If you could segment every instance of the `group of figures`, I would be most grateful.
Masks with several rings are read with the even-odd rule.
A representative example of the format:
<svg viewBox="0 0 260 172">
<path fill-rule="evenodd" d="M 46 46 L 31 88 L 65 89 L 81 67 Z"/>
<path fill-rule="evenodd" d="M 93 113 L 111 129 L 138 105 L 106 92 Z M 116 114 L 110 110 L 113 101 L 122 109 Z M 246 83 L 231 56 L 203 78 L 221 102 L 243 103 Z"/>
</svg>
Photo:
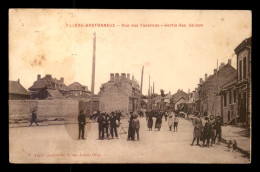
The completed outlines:
<svg viewBox="0 0 260 172">
<path fill-rule="evenodd" d="M 221 129 L 222 121 L 220 116 L 217 116 L 215 119 L 213 115 L 207 116 L 204 117 L 205 121 L 205 124 L 203 125 L 201 116 L 199 112 L 195 112 L 195 118 L 193 118 L 193 124 L 194 128 L 193 133 L 193 140 L 191 145 L 192 147 L 196 139 L 197 141 L 197 145 L 201 146 L 198 142 L 203 141 L 203 145 L 202 146 L 206 146 L 208 147 L 213 145 L 211 144 L 214 144 L 218 136 L 217 144 L 219 144 L 219 142 L 221 139 Z"/>
<path fill-rule="evenodd" d="M 118 113 L 112 112 L 109 114 L 104 111 L 103 112 L 97 111 L 94 118 L 97 118 L 98 128 L 98 138 L 99 140 L 108 139 L 116 137 L 118 140 L 118 130 L 120 126 L 120 119 L 121 115 Z M 137 134 L 137 140 L 139 140 L 139 130 L 140 126 L 139 119 L 137 119 L 138 115 L 137 113 L 130 112 L 129 126 L 128 129 L 128 140 L 135 140 L 135 134 Z M 79 117 L 78 115 L 79 132 L 78 139 L 82 139 L 85 140 L 84 135 L 84 128 L 86 124 L 86 119 L 84 114 L 81 110 Z M 121 129 L 125 132 L 123 133 L 127 133 L 123 128 L 122 126 Z"/>
<path fill-rule="evenodd" d="M 157 128 L 159 132 L 160 131 L 162 124 L 163 117 L 164 115 L 165 119 L 166 122 L 168 117 L 168 123 L 170 132 L 174 127 L 174 132 L 176 131 L 177 133 L 178 121 L 179 123 L 178 115 L 174 112 L 176 111 L 169 111 L 155 110 L 151 110 L 147 112 L 147 116 L 146 118 L 147 122 L 147 126 L 150 132 L 151 130 L 152 132 L 153 124 L 153 117 L 157 118 L 156 119 L 155 124 L 155 128 Z"/>
</svg>

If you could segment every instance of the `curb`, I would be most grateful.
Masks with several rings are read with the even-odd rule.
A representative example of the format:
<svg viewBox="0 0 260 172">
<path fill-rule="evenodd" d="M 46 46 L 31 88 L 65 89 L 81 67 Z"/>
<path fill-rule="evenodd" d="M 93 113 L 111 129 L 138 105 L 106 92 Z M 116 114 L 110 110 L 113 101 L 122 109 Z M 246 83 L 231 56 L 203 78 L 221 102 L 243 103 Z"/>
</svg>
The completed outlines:
<svg viewBox="0 0 260 172">
<path fill-rule="evenodd" d="M 239 147 L 237 147 L 237 150 L 244 155 L 246 156 L 244 157 L 250 158 L 250 152 L 246 151 L 247 150 L 242 149 Z M 223 144 L 228 144 L 228 141 L 225 139 L 223 138 L 222 137 L 220 142 L 225 143 Z"/>
<path fill-rule="evenodd" d="M 250 159 L 250 152 L 246 151 L 247 150 L 242 149 L 239 147 L 237 147 L 237 150 L 241 153 L 246 157 Z M 225 139 L 223 138 L 222 137 L 220 142 L 225 143 L 223 144 L 228 144 L 228 141 Z M 186 119 L 186 120 L 191 121 L 190 119 Z"/>
</svg>

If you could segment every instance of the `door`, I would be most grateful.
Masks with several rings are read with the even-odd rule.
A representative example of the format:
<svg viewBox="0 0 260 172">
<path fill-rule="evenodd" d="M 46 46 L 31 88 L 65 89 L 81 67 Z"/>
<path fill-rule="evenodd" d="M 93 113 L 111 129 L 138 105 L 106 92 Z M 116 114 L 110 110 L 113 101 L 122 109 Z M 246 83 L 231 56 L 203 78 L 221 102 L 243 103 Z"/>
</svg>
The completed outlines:
<svg viewBox="0 0 260 172">
<path fill-rule="evenodd" d="M 239 94 L 239 122 L 244 123 L 242 122 L 246 122 L 246 92 L 243 92 L 243 95 Z"/>
</svg>

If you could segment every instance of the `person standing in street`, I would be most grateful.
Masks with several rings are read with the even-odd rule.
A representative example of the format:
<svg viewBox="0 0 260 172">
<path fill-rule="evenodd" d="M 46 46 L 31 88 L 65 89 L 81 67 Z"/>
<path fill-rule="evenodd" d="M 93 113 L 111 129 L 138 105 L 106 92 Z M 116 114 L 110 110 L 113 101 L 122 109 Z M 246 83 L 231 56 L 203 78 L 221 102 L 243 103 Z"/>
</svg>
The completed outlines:
<svg viewBox="0 0 260 172">
<path fill-rule="evenodd" d="M 150 132 L 151 130 L 152 132 L 153 122 L 153 116 L 150 114 L 149 114 L 146 119 L 147 120 L 148 119 L 147 125 Z"/>
<path fill-rule="evenodd" d="M 86 119 L 84 114 L 83 111 L 80 111 L 80 113 L 78 117 L 78 124 L 79 128 L 78 139 L 79 141 L 81 137 L 82 140 L 85 140 L 84 133 L 85 129 L 84 131 L 86 123 Z"/>
<path fill-rule="evenodd" d="M 211 147 L 213 143 L 214 145 L 215 141 L 216 131 L 215 123 L 216 125 L 216 120 L 215 120 L 213 115 L 210 115 L 209 121 L 210 125 L 210 133 L 211 145 Z"/>
<path fill-rule="evenodd" d="M 192 120 L 194 128 L 193 133 L 193 140 L 191 146 L 193 146 L 195 140 L 197 139 L 197 145 L 201 146 L 200 145 L 199 142 L 201 137 L 202 127 L 202 120 L 201 120 L 199 112 L 196 112 L 195 115 L 196 116 L 193 120 L 193 122 Z"/>
<path fill-rule="evenodd" d="M 30 126 L 31 126 L 33 122 L 38 126 L 39 126 L 37 122 L 37 112 L 35 108 L 32 112 L 32 114 Z"/>
<path fill-rule="evenodd" d="M 162 116 L 163 115 L 159 114 L 157 116 L 155 127 L 156 128 L 157 128 L 159 132 L 162 124 Z"/>
<path fill-rule="evenodd" d="M 175 114 L 174 121 L 174 133 L 176 129 L 176 133 L 177 131 L 179 119 L 177 114 Z"/>
<path fill-rule="evenodd" d="M 220 116 L 217 116 L 216 119 L 215 126 L 216 132 L 215 139 L 217 139 L 218 141 L 217 143 L 218 145 L 221 140 L 222 129 L 221 131 L 221 129 L 222 121 Z M 218 139 L 217 138 L 218 136 Z"/>
<path fill-rule="evenodd" d="M 110 133 L 112 137 L 113 140 L 114 136 L 114 132 L 117 139 L 118 138 L 117 129 L 117 121 L 116 123 L 117 118 L 118 117 L 116 117 L 114 112 L 112 112 L 112 115 L 110 119 L 110 126 L 111 130 L 110 128 Z"/>
<path fill-rule="evenodd" d="M 105 123 L 102 113 L 101 115 L 99 111 L 97 111 L 97 116 L 98 120 L 97 118 L 98 126 L 99 139 L 102 140 L 104 137 L 104 123 Z"/>
<path fill-rule="evenodd" d="M 128 135 L 128 139 L 126 140 L 132 140 L 133 138 L 133 131 L 132 122 L 134 118 L 133 113 L 134 112 L 130 112 L 130 118 L 128 122 L 129 122 Z"/>
<path fill-rule="evenodd" d="M 109 120 L 110 122 L 109 115 L 105 112 L 103 112 L 104 122 L 104 129 L 105 131 L 103 132 L 106 132 L 106 137 L 109 141 L 109 128 L 108 130 L 109 126 Z"/>
<path fill-rule="evenodd" d="M 137 119 L 138 115 L 135 115 L 133 120 L 132 120 L 133 134 L 133 139 L 132 139 L 134 142 L 135 138 L 135 132 L 137 135 L 137 140 L 139 140 L 139 133 L 140 125 L 138 117 Z"/>
<path fill-rule="evenodd" d="M 168 111 L 165 111 L 164 113 L 165 121 L 167 121 L 167 118 L 169 114 L 168 115 Z"/>
<path fill-rule="evenodd" d="M 170 113 L 169 115 L 168 122 L 169 130 L 172 131 L 173 123 L 174 122 L 173 117 L 173 113 Z"/>
<path fill-rule="evenodd" d="M 211 130 L 211 126 L 209 125 L 211 125 L 209 121 L 209 118 L 206 116 L 205 118 L 206 122 L 203 129 L 203 146 L 208 146 L 207 147 L 209 146 L 209 142 L 211 133 L 210 134 Z M 206 145 L 205 145 L 205 141 L 207 141 Z"/>
</svg>

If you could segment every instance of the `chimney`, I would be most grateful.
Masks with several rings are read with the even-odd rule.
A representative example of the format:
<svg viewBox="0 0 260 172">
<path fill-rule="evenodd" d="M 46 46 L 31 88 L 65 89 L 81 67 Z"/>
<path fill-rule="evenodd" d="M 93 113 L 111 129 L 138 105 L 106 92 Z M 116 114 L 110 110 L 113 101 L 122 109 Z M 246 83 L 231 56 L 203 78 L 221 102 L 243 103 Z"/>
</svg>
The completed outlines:
<svg viewBox="0 0 260 172">
<path fill-rule="evenodd" d="M 62 83 L 64 83 L 64 78 L 62 76 L 60 79 L 61 84 Z"/>
<path fill-rule="evenodd" d="M 41 79 L 41 75 L 39 73 L 37 76 L 37 80 L 40 80 Z"/>
<path fill-rule="evenodd" d="M 18 77 L 18 83 L 20 83 L 20 79 Z"/>
<path fill-rule="evenodd" d="M 47 74 L 45 77 L 50 80 L 52 77 L 52 75 Z"/>
<path fill-rule="evenodd" d="M 217 69 L 214 69 L 214 74 L 218 73 L 217 72 Z"/>
<path fill-rule="evenodd" d="M 127 77 L 127 79 L 130 80 L 130 74 L 128 72 Z"/>
<path fill-rule="evenodd" d="M 228 64 L 231 65 L 231 59 L 228 59 Z"/>
<path fill-rule="evenodd" d="M 188 89 L 188 94 L 190 94 L 190 89 Z"/>
<path fill-rule="evenodd" d="M 200 84 L 204 83 L 203 82 L 203 79 L 201 77 L 200 79 Z"/>
<path fill-rule="evenodd" d="M 119 81 L 119 73 L 115 73 L 115 81 Z"/>
<path fill-rule="evenodd" d="M 134 74 L 132 77 L 132 81 L 134 81 Z"/>
<path fill-rule="evenodd" d="M 114 73 L 111 73 L 110 76 L 110 81 L 114 81 Z"/>
<path fill-rule="evenodd" d="M 221 63 L 219 68 L 221 69 L 221 68 L 225 66 L 225 63 Z"/>
<path fill-rule="evenodd" d="M 207 79 L 207 74 L 205 74 L 205 82 Z"/>
<path fill-rule="evenodd" d="M 121 79 L 124 80 L 126 79 L 126 73 L 121 73 Z"/>
</svg>

